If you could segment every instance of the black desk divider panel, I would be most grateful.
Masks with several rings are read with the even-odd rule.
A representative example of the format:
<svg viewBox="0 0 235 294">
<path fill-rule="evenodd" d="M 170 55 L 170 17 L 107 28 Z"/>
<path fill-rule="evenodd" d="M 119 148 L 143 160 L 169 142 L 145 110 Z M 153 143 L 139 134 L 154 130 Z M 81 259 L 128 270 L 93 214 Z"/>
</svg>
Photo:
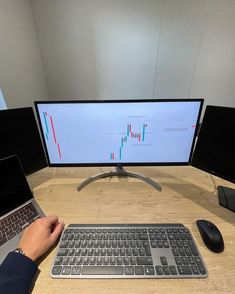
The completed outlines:
<svg viewBox="0 0 235 294">
<path fill-rule="evenodd" d="M 47 163 L 42 143 L 33 110 L 30 106 L 25 108 L 9 109 L 0 111 L 0 158 L 7 157 L 13 155 L 17 155 L 19 158 L 24 170 L 25 174 L 28 175 L 43 168 L 47 166 Z"/>
<path fill-rule="evenodd" d="M 235 142 L 234 138 L 235 130 L 235 108 L 216 106 L 207 106 L 203 119 L 192 160 L 192 166 L 196 167 L 210 173 L 229 181 L 235 183 Z M 222 186 L 218 186 L 218 190 L 219 204 L 235 212 L 235 190 Z"/>
</svg>

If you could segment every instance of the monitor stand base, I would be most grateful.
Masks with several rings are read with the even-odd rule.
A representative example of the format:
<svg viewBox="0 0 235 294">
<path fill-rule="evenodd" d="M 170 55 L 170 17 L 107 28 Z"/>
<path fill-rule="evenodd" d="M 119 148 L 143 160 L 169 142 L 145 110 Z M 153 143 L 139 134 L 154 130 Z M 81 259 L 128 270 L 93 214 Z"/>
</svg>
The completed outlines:
<svg viewBox="0 0 235 294">
<path fill-rule="evenodd" d="M 153 186 L 156 189 L 160 191 L 161 191 L 161 187 L 160 184 L 159 184 L 150 178 L 144 176 L 136 173 L 129 172 L 124 170 L 121 165 L 117 165 L 116 169 L 115 171 L 111 171 L 98 174 L 94 176 L 92 176 L 88 178 L 79 184 L 77 188 L 77 191 L 79 191 L 90 183 L 98 179 L 115 176 L 123 176 L 137 178 L 144 181 L 149 184 Z"/>
<path fill-rule="evenodd" d="M 235 212 L 235 189 L 230 188 L 223 186 L 218 186 L 218 194 L 219 204 L 222 206 Z"/>
</svg>

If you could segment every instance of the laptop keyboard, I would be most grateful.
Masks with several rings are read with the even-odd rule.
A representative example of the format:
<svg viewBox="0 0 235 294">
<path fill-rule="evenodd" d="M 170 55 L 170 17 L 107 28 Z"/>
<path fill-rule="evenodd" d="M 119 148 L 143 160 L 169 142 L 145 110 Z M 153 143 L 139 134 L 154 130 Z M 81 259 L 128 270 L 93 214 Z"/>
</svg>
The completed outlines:
<svg viewBox="0 0 235 294">
<path fill-rule="evenodd" d="M 65 229 L 61 237 L 56 255 L 51 270 L 51 277 L 56 278 L 205 278 L 208 276 L 206 267 L 189 230 L 183 224 L 151 224 L 99 225 L 90 225 L 72 224 Z"/>
<path fill-rule="evenodd" d="M 26 227 L 36 219 L 40 216 L 31 202 L 20 209 L 0 220 L 0 246 L 2 245 L 24 230 L 25 226 Z"/>
</svg>

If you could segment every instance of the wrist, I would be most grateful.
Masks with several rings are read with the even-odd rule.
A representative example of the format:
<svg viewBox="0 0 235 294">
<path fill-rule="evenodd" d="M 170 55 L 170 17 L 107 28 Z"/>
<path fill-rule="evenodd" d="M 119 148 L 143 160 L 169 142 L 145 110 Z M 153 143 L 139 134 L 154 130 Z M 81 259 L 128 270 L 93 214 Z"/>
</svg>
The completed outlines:
<svg viewBox="0 0 235 294">
<path fill-rule="evenodd" d="M 31 254 L 20 247 L 18 247 L 18 248 L 13 251 L 20 254 L 21 254 L 29 258 L 33 261 L 35 262 L 37 258 L 32 254 Z"/>
<path fill-rule="evenodd" d="M 14 252 L 18 253 L 24 255 L 25 255 L 24 251 L 20 248 L 18 248 L 13 251 Z"/>
</svg>

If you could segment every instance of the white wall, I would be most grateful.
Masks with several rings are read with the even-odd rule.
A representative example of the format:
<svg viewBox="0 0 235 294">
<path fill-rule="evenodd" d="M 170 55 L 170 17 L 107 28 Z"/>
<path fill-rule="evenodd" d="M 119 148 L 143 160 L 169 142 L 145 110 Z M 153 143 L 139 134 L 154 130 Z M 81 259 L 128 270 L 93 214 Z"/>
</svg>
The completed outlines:
<svg viewBox="0 0 235 294">
<path fill-rule="evenodd" d="M 0 0 L 0 84 L 9 107 L 31 106 L 35 99 L 101 99 L 195 97 L 205 97 L 207 104 L 225 105 L 235 107 L 235 0 L 85 0 Z M 34 20 L 36 23 L 36 34 Z"/>
<path fill-rule="evenodd" d="M 50 99 L 103 99 L 142 98 L 199 97 L 205 97 L 208 104 L 235 106 L 235 0 L 93 0 L 32 0 L 34 14 L 47 76 Z"/>
<path fill-rule="evenodd" d="M 202 34 L 202 39 L 200 44 L 198 57 L 196 61 L 195 75 L 194 77 L 191 91 L 194 96 L 203 96 L 208 97 L 209 102 L 212 104 L 230 106 L 235 107 L 235 0 L 211 0 L 211 4 L 209 9 L 207 18 L 204 26 L 204 30 Z"/>
<path fill-rule="evenodd" d="M 26 106 L 32 106 L 35 99 L 47 99 L 48 95 L 46 81 L 42 65 L 42 60 L 40 55 L 33 17 L 31 2 L 30 0 L 0 0 L 0 87 L 2 89 L 8 108 L 14 108 Z"/>
<path fill-rule="evenodd" d="M 89 99 L 104 98 L 139 98 L 152 96 L 154 78 L 155 56 L 157 49 L 157 41 L 158 37 L 156 29 L 160 25 L 159 5 L 158 1 L 126 0 L 112 1 L 108 0 L 84 1 L 58 0 L 46 1 L 33 1 L 34 12 L 43 56 L 47 74 L 50 97 L 58 99 L 69 98 Z"/>
</svg>

